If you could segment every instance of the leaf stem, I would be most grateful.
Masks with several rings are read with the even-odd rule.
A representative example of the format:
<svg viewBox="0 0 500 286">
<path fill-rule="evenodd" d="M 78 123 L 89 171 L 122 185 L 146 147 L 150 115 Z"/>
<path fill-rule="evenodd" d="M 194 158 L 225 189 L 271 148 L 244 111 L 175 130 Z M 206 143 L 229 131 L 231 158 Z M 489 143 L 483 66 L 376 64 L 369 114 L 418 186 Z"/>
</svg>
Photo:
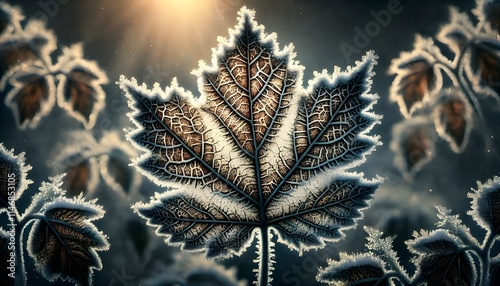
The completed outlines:
<svg viewBox="0 0 500 286">
<path fill-rule="evenodd" d="M 269 229 L 266 227 L 261 227 L 260 230 L 261 237 L 260 238 L 260 247 L 258 271 L 258 280 L 256 284 L 260 286 L 270 286 L 270 271 L 269 266 L 270 262 L 270 258 Z"/>
<path fill-rule="evenodd" d="M 475 253 L 479 260 L 480 266 L 480 276 L 476 284 L 479 285 L 489 285 L 489 277 L 490 259 L 490 255 L 491 249 L 495 241 L 496 237 L 497 236 L 489 232 L 486 235 L 485 240 L 482 246 L 474 250 L 471 252 Z"/>
<path fill-rule="evenodd" d="M 22 250 L 23 245 L 22 241 L 25 224 L 19 223 L 16 220 L 15 233 L 15 255 L 16 259 L 15 274 L 15 286 L 26 286 L 26 274 L 24 268 L 24 263 L 23 248 Z"/>
<path fill-rule="evenodd" d="M 404 285 L 412 285 L 412 284 L 408 277 L 402 273 L 398 271 L 389 271 L 391 272 L 386 272 L 382 278 L 379 281 L 386 279 L 394 278 L 398 280 Z M 376 285 L 378 285 L 377 283 Z"/>
<path fill-rule="evenodd" d="M 458 84 L 460 88 L 463 92 L 466 98 L 474 112 L 474 114 L 481 123 L 484 123 L 484 118 L 480 106 L 478 105 L 476 97 L 473 95 L 474 93 L 470 88 L 463 75 L 460 74 L 465 73 L 463 59 L 466 53 L 466 52 L 473 43 L 475 39 L 470 39 L 461 49 L 456 61 L 456 66 L 452 67 L 447 63 L 441 61 L 437 61 L 436 64 L 439 64 L 440 67 L 447 72 L 446 72 L 454 82 Z"/>
</svg>

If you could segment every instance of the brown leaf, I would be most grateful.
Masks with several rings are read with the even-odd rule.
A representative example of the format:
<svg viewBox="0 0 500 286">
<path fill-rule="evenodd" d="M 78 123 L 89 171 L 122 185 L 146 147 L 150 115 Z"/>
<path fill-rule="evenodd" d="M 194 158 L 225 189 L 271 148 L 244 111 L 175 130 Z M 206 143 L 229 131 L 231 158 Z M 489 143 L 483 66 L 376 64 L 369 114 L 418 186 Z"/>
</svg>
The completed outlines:
<svg viewBox="0 0 500 286">
<path fill-rule="evenodd" d="M 436 111 L 435 124 L 439 135 L 449 142 L 453 151 L 460 152 L 466 144 L 469 134 L 470 129 L 469 126 L 470 114 L 469 107 L 465 101 L 458 97 L 447 99 Z"/>
<path fill-rule="evenodd" d="M 83 160 L 83 161 L 74 166 L 70 166 L 67 171 L 66 175 L 64 179 L 64 183 L 63 188 L 67 190 L 69 196 L 77 196 L 81 193 L 86 194 L 87 190 L 88 183 L 91 177 L 90 162 L 87 160 Z"/>
<path fill-rule="evenodd" d="M 69 114 L 79 121 L 82 122 L 87 129 L 93 127 L 97 118 L 98 113 L 105 106 L 105 94 L 101 86 L 107 83 L 108 79 L 104 71 L 98 67 L 97 63 L 83 58 L 83 48 L 81 44 L 77 44 L 67 48 L 63 48 L 62 53 L 57 62 L 55 68 L 59 74 L 58 77 L 60 81 L 58 86 L 57 95 L 58 105 L 65 109 Z"/>
<path fill-rule="evenodd" d="M 428 59 L 421 57 L 416 57 L 399 66 L 400 70 L 392 85 L 392 92 L 396 94 L 396 97 L 399 97 L 398 102 L 402 111 L 403 115 L 408 116 L 412 114 L 415 105 L 425 100 L 429 95 L 431 90 L 435 89 L 436 81 L 436 77 L 433 65 Z"/>
<path fill-rule="evenodd" d="M 92 127 L 95 122 L 95 115 L 104 105 L 104 92 L 99 84 L 106 82 L 107 78 L 103 75 L 96 74 L 96 72 L 103 73 L 99 70 L 96 70 L 95 64 L 91 63 L 85 62 L 89 67 L 88 69 L 85 65 L 71 64 L 68 65 L 74 65 L 67 69 L 62 70 L 61 81 L 58 90 L 58 104 L 65 109 L 78 120 L 84 123 L 87 128 Z M 81 61 L 85 60 L 79 59 Z"/>
<path fill-rule="evenodd" d="M 7 209 L 9 205 L 9 201 L 8 200 L 11 189 L 17 189 L 19 185 L 19 181 L 14 178 L 19 177 L 20 173 L 18 166 L 15 161 L 13 162 L 7 159 L 11 159 L 7 158 L 0 157 L 0 209 Z"/>
<path fill-rule="evenodd" d="M 91 86 L 89 81 L 87 81 L 88 77 L 84 72 L 80 71 L 73 71 L 68 78 L 66 83 L 65 90 L 65 99 L 70 102 L 71 106 L 73 110 L 79 113 L 88 121 L 93 109 L 95 99 L 94 98 L 96 93 L 95 89 Z"/>
<path fill-rule="evenodd" d="M 3 43 L 0 47 L 0 77 L 4 75 L 7 71 L 13 67 L 22 63 L 29 62 L 36 60 L 37 58 L 36 52 L 33 50 L 29 44 L 21 42 L 13 41 L 9 43 Z"/>
<path fill-rule="evenodd" d="M 81 192 L 84 195 L 88 195 L 94 191 L 98 182 L 98 167 L 95 158 L 90 158 L 83 154 L 72 154 L 61 161 L 64 168 L 63 172 L 67 173 L 63 180 L 63 187 L 69 196 L 78 196 Z"/>
<path fill-rule="evenodd" d="M 205 250 L 208 257 L 227 257 L 235 253 L 241 253 L 251 241 L 257 227 L 264 241 L 269 241 L 268 231 L 271 227 L 289 247 L 297 250 L 322 246 L 324 240 L 335 240 L 342 236 L 342 230 L 355 224 L 379 183 L 376 179 L 368 182 L 357 175 L 346 174 L 345 170 L 363 161 L 378 143 L 377 138 L 365 135 L 380 118 L 369 111 L 378 97 L 369 94 L 373 66 L 377 58 L 371 51 L 354 67 L 342 72 L 339 67 L 331 74 L 326 71 L 315 73 L 307 89 L 302 87 L 303 68 L 295 61 L 291 46 L 279 51 L 274 36 L 265 35 L 264 28 L 253 21 L 253 12 L 242 7 L 240 21 L 227 40 L 222 41 L 209 67 L 202 63 L 197 71 L 200 101 L 178 86 L 176 81 L 163 92 L 157 86 L 150 91 L 133 80 L 121 79 L 121 87 L 128 95 L 133 112 L 129 115 L 138 128 L 127 135 L 142 150 L 148 150 L 147 154 L 134 161 L 141 171 L 159 185 L 176 187 L 178 191 L 157 195 L 147 204 L 137 204 L 134 209 L 153 226 L 158 228 L 156 233 L 166 237 L 166 243 L 181 244 L 184 250 Z"/>
<path fill-rule="evenodd" d="M 103 216 L 102 208 L 84 202 L 80 199 L 75 200 L 62 199 L 47 205 L 43 217 L 36 221 L 31 230 L 28 241 L 28 252 L 35 261 L 38 269 L 42 269 L 42 273 L 48 280 L 53 281 L 58 278 L 72 281 L 80 285 L 92 285 L 92 275 L 93 269 L 102 269 L 102 264 L 95 250 L 106 250 L 109 246 L 105 236 L 90 222 Z"/>
<path fill-rule="evenodd" d="M 43 113 L 43 106 L 50 101 L 50 89 L 49 84 L 44 76 L 37 74 L 33 74 L 24 78 L 24 81 L 19 84 L 13 91 L 12 95 L 8 96 L 12 108 L 13 102 L 16 107 L 18 126 L 24 126 L 28 124 Z"/>
<path fill-rule="evenodd" d="M 487 231 L 498 237 L 500 234 L 500 177 L 495 176 L 494 178 L 489 180 L 483 184 L 478 182 L 478 188 L 473 190 L 474 192 L 469 194 L 469 196 L 472 200 L 472 209 L 470 213 L 472 217 L 476 220 L 481 227 Z"/>
<path fill-rule="evenodd" d="M 471 54 L 470 67 L 473 74 L 468 76 L 479 76 L 479 84 L 491 88 L 499 97 L 500 91 L 500 46 L 498 43 L 494 44 L 483 42 L 476 42 L 470 46 Z M 473 82 L 477 82 L 477 80 L 472 79 Z"/>
<path fill-rule="evenodd" d="M 425 130 L 420 129 L 416 129 L 412 135 L 407 138 L 404 142 L 404 148 L 406 163 L 409 172 L 417 165 L 429 157 L 431 141 L 428 137 Z"/>
<path fill-rule="evenodd" d="M 400 168 L 402 172 L 411 175 L 417 171 L 432 158 L 434 151 L 434 139 L 432 129 L 430 128 L 431 123 L 427 117 L 417 117 L 403 121 L 395 125 L 393 129 L 393 140 L 391 143 L 391 149 L 396 153 L 395 164 Z"/>
</svg>

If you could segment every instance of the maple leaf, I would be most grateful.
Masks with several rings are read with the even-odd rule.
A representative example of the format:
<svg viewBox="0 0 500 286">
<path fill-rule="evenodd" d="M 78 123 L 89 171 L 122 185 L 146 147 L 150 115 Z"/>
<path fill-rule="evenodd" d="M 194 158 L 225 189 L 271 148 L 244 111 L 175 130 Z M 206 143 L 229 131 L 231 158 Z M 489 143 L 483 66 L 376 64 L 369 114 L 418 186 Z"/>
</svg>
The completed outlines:
<svg viewBox="0 0 500 286">
<path fill-rule="evenodd" d="M 355 225 L 355 220 L 361 217 L 360 209 L 366 207 L 380 180 L 365 181 L 360 174 L 345 173 L 346 169 L 361 163 L 378 142 L 378 138 L 365 135 L 380 118 L 368 112 L 377 97 L 368 93 L 376 57 L 371 51 L 354 67 L 342 73 L 338 67 L 331 75 L 326 72 L 316 73 L 307 90 L 302 88 L 303 67 L 294 61 L 293 46 L 288 46 L 280 51 L 274 34 L 266 35 L 263 28 L 254 21 L 254 12 L 243 7 L 239 13 L 239 23 L 231 33 L 230 40 L 222 39 L 209 67 L 201 62 L 199 69 L 193 73 L 198 77 L 198 87 L 201 95 L 198 99 L 178 86 L 176 79 L 164 92 L 156 84 L 152 91 L 122 76 L 120 85 L 129 98 L 133 111 L 130 115 L 137 128 L 129 132 L 128 137 L 140 149 L 147 153 L 134 161 L 143 173 L 159 185 L 173 187 L 178 190 L 156 195 L 149 204 L 138 203 L 133 208 L 171 244 L 180 244 L 184 250 L 205 250 L 208 257 L 224 257 L 241 253 L 259 232 L 260 263 L 258 283 L 265 286 L 272 280 L 268 275 L 272 268 L 273 256 L 271 230 L 278 235 L 280 241 L 297 250 L 321 247 L 325 242 L 342 238 L 342 231 Z"/>
</svg>

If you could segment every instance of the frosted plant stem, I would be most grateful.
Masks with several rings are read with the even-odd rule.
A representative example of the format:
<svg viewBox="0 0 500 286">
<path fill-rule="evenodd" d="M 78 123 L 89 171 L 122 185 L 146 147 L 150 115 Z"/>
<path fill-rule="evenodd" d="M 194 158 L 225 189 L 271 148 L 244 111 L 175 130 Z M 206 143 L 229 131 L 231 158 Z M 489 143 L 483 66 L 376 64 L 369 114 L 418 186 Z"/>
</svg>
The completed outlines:
<svg viewBox="0 0 500 286">
<path fill-rule="evenodd" d="M 477 254 L 480 262 L 480 276 L 477 282 L 478 282 L 477 285 L 488 285 L 489 276 L 490 260 L 490 252 L 493 245 L 495 241 L 495 237 L 492 233 L 488 232 L 486 239 L 485 237 L 485 242 L 482 248 L 480 248 Z"/>
<path fill-rule="evenodd" d="M 411 285 L 411 283 L 408 277 L 399 271 L 390 271 L 392 272 L 388 272 L 380 279 L 383 279 L 388 278 L 386 279 L 394 278 L 398 280 L 404 285 Z"/>
<path fill-rule="evenodd" d="M 26 284 L 26 274 L 24 270 L 24 260 L 22 248 L 23 247 L 22 240 L 23 234 L 23 230 L 25 225 L 16 221 L 17 224 L 15 228 L 15 255 L 16 259 L 15 274 L 15 285 L 18 286 L 25 286 Z"/>
<path fill-rule="evenodd" d="M 269 235 L 268 233 L 269 231 L 267 227 L 261 227 L 260 247 L 259 259 L 258 280 L 257 285 L 262 286 L 270 286 L 269 280 L 270 272 L 269 266 L 270 260 L 270 254 Z"/>
</svg>

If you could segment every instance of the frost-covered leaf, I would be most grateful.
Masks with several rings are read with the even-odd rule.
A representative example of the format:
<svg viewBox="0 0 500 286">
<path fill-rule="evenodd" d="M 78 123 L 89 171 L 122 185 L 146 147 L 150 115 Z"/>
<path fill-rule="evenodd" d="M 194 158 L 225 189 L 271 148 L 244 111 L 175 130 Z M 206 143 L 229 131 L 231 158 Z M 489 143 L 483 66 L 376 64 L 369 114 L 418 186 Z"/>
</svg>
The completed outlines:
<svg viewBox="0 0 500 286">
<path fill-rule="evenodd" d="M 13 67 L 25 63 L 33 62 L 36 60 L 41 60 L 45 62 L 51 62 L 50 57 L 50 53 L 55 50 L 56 46 L 55 41 L 55 37 L 51 31 L 46 30 L 44 23 L 40 21 L 35 21 L 33 20 L 28 22 L 24 30 L 18 33 L 9 34 L 5 37 L 0 38 L 0 76 L 4 76 L 7 71 Z"/>
<path fill-rule="evenodd" d="M 342 73 L 338 67 L 331 75 L 326 72 L 316 73 L 307 90 L 302 89 L 302 67 L 295 62 L 291 45 L 279 51 L 274 35 L 265 35 L 263 27 L 256 24 L 252 10 L 242 8 L 239 21 L 229 40 L 222 39 L 210 67 L 202 63 L 196 73 L 201 96 L 197 99 L 191 94 L 178 87 L 175 80 L 164 92 L 157 86 L 152 90 L 140 86 L 133 80 L 121 79 L 121 88 L 126 92 L 133 110 L 132 117 L 137 129 L 129 133 L 130 140 L 147 153 L 134 161 L 143 173 L 160 185 L 174 187 L 178 190 L 156 195 L 149 204 L 137 204 L 134 209 L 171 244 L 180 244 L 185 250 L 205 250 L 208 257 L 223 257 L 242 252 L 259 231 L 266 246 L 270 228 L 278 233 L 280 241 L 297 250 L 322 246 L 325 240 L 335 240 L 342 237 L 342 231 L 353 226 L 379 184 L 378 180 L 365 181 L 360 174 L 347 174 L 345 170 L 361 163 L 377 143 L 377 138 L 365 135 L 380 118 L 368 112 L 377 97 L 367 94 L 376 57 L 371 51 L 354 67 Z"/>
<path fill-rule="evenodd" d="M 27 43 L 14 41 L 0 42 L 0 76 L 4 76 L 8 70 L 21 63 L 29 62 L 33 62 L 37 59 L 37 55 L 33 48 Z"/>
<path fill-rule="evenodd" d="M 16 269 L 15 267 L 16 261 L 14 244 L 9 242 L 14 232 L 8 233 L 0 230 L 0 285 L 5 286 L 14 286 L 16 281 L 15 280 L 16 275 L 15 273 Z"/>
<path fill-rule="evenodd" d="M 411 117 L 414 111 L 423 105 L 429 100 L 429 96 L 442 87 L 442 79 L 441 72 L 435 64 L 439 57 L 435 51 L 434 44 L 429 40 L 417 37 L 415 41 L 413 52 L 407 52 L 401 53 L 400 57 L 394 60 L 391 65 L 390 70 L 390 74 L 397 74 L 392 83 L 390 91 L 390 99 L 398 103 L 402 114 L 406 117 Z"/>
<path fill-rule="evenodd" d="M 92 221 L 103 217 L 104 212 L 100 206 L 95 205 L 95 201 L 87 202 L 81 196 L 75 199 L 69 199 L 61 197 L 44 205 L 42 210 L 32 228 L 28 240 L 28 253 L 35 261 L 37 269 L 50 281 L 58 279 L 71 281 L 81 285 L 92 285 L 92 276 L 93 270 L 100 270 L 102 267 L 100 259 L 96 251 L 103 251 L 109 248 L 107 237 L 103 234 L 93 225 Z"/>
<path fill-rule="evenodd" d="M 341 253 L 340 257 L 340 261 L 330 262 L 328 268 L 320 270 L 318 277 L 318 281 L 332 285 L 345 286 L 353 285 L 360 286 L 378 286 L 393 285 L 386 275 L 385 277 L 384 263 L 379 259 L 369 254 L 358 255 L 352 257 L 348 255 Z"/>
<path fill-rule="evenodd" d="M 84 155 L 85 154 L 77 153 L 69 156 L 62 160 L 61 164 L 65 166 L 64 188 L 68 191 L 68 195 L 73 196 L 77 196 L 81 193 L 88 195 L 94 192 L 97 185 L 99 176 L 98 173 L 97 163 L 95 158 L 89 158 Z"/>
<path fill-rule="evenodd" d="M 117 133 L 108 133 L 100 141 L 100 147 L 105 149 L 104 154 L 100 158 L 100 172 L 103 178 L 109 186 L 110 186 L 115 190 L 128 195 L 137 188 L 141 178 L 139 173 L 131 166 L 131 158 L 135 157 L 136 153 L 132 146 L 123 141 L 119 138 Z"/>
<path fill-rule="evenodd" d="M 85 194 L 93 192 L 93 188 L 88 187 L 93 184 L 89 183 L 94 180 L 92 177 L 95 176 L 93 170 L 96 167 L 92 167 L 91 159 L 83 159 L 74 165 L 68 165 L 67 173 L 64 180 L 65 184 L 65 188 L 67 188 L 69 196 L 76 196 L 81 193 Z"/>
<path fill-rule="evenodd" d="M 55 173 L 64 173 L 63 186 L 69 196 L 78 196 L 81 192 L 86 196 L 91 196 L 95 190 L 99 181 L 99 170 L 95 152 L 97 144 L 91 134 L 84 132 L 78 132 L 68 135 L 69 139 L 67 143 L 62 146 L 56 146 L 57 155 L 55 159 Z"/>
<path fill-rule="evenodd" d="M 487 39 L 476 40 L 469 45 L 470 54 L 463 59 L 467 62 L 466 73 L 470 81 L 473 83 L 474 91 L 479 94 L 488 94 L 493 96 L 500 101 L 500 42 L 495 39 Z"/>
<path fill-rule="evenodd" d="M 36 127 L 42 117 L 49 113 L 54 106 L 55 98 L 55 91 L 54 80 L 52 76 L 47 75 L 47 71 L 34 65 L 27 68 L 20 68 L 13 71 L 12 74 L 8 74 L 9 82 L 12 87 L 7 96 L 5 101 L 7 105 L 13 110 L 17 124 L 19 128 L 24 128 L 28 126 L 32 128 Z M 6 82 L 2 82 L 1 90 L 3 90 Z"/>
<path fill-rule="evenodd" d="M 438 216 L 439 220 L 436 224 L 436 226 L 442 229 L 447 229 L 449 233 L 459 237 L 463 240 L 470 245 L 479 246 L 480 245 L 476 238 L 472 235 L 470 229 L 464 225 L 458 215 L 452 215 L 450 210 L 446 208 L 441 206 L 437 206 L 436 208 L 438 212 L 437 216 Z"/>
<path fill-rule="evenodd" d="M 17 200 L 32 182 L 33 181 L 27 179 L 27 172 L 32 169 L 30 165 L 25 165 L 25 156 L 23 152 L 18 155 L 14 155 L 13 151 L 7 150 L 0 142 L 0 212 L 8 209 L 10 201 Z M 11 207 L 8 211 L 13 211 Z"/>
<path fill-rule="evenodd" d="M 417 117 L 399 123 L 394 126 L 392 131 L 393 137 L 391 144 L 391 148 L 396 154 L 395 163 L 403 173 L 411 175 L 421 169 L 423 165 L 430 161 L 434 155 L 434 136 L 430 126 L 430 122 L 428 118 L 421 117 Z"/>
<path fill-rule="evenodd" d="M 411 244 L 412 249 L 419 253 L 428 253 L 432 254 L 439 253 L 447 253 L 455 251 L 459 249 L 459 245 L 457 244 L 457 240 L 450 236 L 447 231 L 440 230 L 432 233 L 426 236 L 419 237 L 419 238 L 414 240 Z"/>
<path fill-rule="evenodd" d="M 471 210 L 467 213 L 470 215 L 478 222 L 481 227 L 495 235 L 500 235 L 500 177 L 495 176 L 493 179 L 488 181 L 484 184 L 478 183 L 478 188 L 473 193 L 469 193 L 468 196 L 471 200 Z"/>
<path fill-rule="evenodd" d="M 438 285 L 475 285 L 476 275 L 476 271 L 471 257 L 465 250 L 458 238 L 451 235 L 446 230 L 437 230 L 432 232 L 427 236 L 417 238 L 409 243 L 411 250 L 420 256 L 415 260 L 420 276 L 429 286 Z"/>
<path fill-rule="evenodd" d="M 458 153 L 462 151 L 467 144 L 472 124 L 472 111 L 463 94 L 458 90 L 451 90 L 442 95 L 442 101 L 437 107 L 434 112 L 434 120 L 437 132 L 441 137 L 448 141 L 452 150 Z"/>
<path fill-rule="evenodd" d="M 86 128 L 93 128 L 98 114 L 104 107 L 105 101 L 105 94 L 100 85 L 106 84 L 108 80 L 106 74 L 99 68 L 95 62 L 83 59 L 82 45 L 78 44 L 68 48 L 63 49 L 63 54 L 59 59 L 56 67 L 62 74 L 58 76 L 59 80 L 58 89 L 58 104 L 67 110 L 71 115 L 84 124 Z"/>
</svg>

